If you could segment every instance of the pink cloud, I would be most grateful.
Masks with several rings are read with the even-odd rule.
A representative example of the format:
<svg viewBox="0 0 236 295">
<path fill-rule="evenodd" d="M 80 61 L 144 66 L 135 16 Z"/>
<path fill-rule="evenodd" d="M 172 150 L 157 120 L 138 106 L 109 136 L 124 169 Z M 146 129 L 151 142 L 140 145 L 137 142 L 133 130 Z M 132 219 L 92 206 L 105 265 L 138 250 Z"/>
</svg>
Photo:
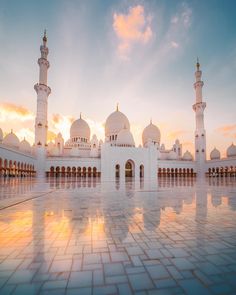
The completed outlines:
<svg viewBox="0 0 236 295">
<path fill-rule="evenodd" d="M 232 138 L 236 138 L 236 124 L 231 124 L 229 125 L 225 125 L 218 128 L 215 130 L 225 137 Z"/>
<path fill-rule="evenodd" d="M 146 44 L 151 38 L 153 33 L 150 25 L 151 23 L 151 15 L 145 15 L 144 7 L 142 5 L 138 5 L 130 8 L 127 14 L 120 14 L 114 13 L 113 18 L 113 28 L 119 40 L 118 48 L 118 52 L 121 57 L 126 57 L 131 50 L 134 44 L 136 43 Z"/>
<path fill-rule="evenodd" d="M 34 118 L 34 116 L 32 112 L 25 107 L 11 103 L 5 102 L 1 103 L 0 104 L 0 121 L 3 122 L 7 122 L 10 120 L 26 121 L 33 120 Z"/>
</svg>

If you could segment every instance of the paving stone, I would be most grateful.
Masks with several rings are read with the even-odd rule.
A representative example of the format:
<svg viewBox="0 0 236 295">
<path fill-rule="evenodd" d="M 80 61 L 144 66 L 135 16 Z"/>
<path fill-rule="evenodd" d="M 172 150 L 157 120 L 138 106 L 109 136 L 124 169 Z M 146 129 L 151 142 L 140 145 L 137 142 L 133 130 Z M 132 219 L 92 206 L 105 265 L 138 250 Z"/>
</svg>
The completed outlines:
<svg viewBox="0 0 236 295">
<path fill-rule="evenodd" d="M 68 288 L 84 287 L 88 287 L 92 285 L 92 271 L 81 271 L 79 272 L 72 272 L 70 276 L 68 284 Z"/>
<path fill-rule="evenodd" d="M 168 278 L 170 276 L 168 272 L 167 271 L 164 266 L 160 265 L 154 265 L 152 266 L 147 266 L 146 268 L 152 279 L 157 279 Z"/>
<path fill-rule="evenodd" d="M 133 290 L 137 291 L 142 290 L 146 290 L 154 288 L 154 286 L 149 276 L 145 273 L 141 273 L 139 274 L 132 274 L 128 275 L 129 279 L 131 285 Z"/>
</svg>

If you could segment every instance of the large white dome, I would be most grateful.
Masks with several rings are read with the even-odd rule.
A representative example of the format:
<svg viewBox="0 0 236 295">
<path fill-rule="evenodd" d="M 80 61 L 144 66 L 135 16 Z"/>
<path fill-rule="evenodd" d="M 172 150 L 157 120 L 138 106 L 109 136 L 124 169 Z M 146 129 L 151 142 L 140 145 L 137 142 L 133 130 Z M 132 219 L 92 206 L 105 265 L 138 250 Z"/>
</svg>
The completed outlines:
<svg viewBox="0 0 236 295">
<path fill-rule="evenodd" d="M 121 112 L 117 109 L 116 111 L 110 114 L 106 120 L 105 127 L 105 136 L 108 137 L 111 135 L 117 135 L 124 127 L 129 130 L 130 130 L 130 124 L 128 118 Z"/>
<path fill-rule="evenodd" d="M 236 157 L 236 145 L 234 145 L 233 143 L 228 147 L 227 152 L 227 157 Z"/>
<path fill-rule="evenodd" d="M 193 161 L 193 157 L 191 153 L 187 150 L 184 154 L 183 156 L 183 160 L 188 161 Z"/>
<path fill-rule="evenodd" d="M 80 118 L 74 121 L 71 126 L 70 131 L 70 136 L 71 140 L 73 138 L 81 139 L 85 139 L 89 141 L 90 139 L 90 128 L 87 122 L 80 117 Z"/>
<path fill-rule="evenodd" d="M 20 142 L 20 143 L 19 147 L 21 151 L 29 153 L 31 152 L 31 147 L 29 142 L 24 139 Z"/>
<path fill-rule="evenodd" d="M 218 149 L 214 148 L 211 152 L 210 154 L 210 158 L 211 160 L 220 159 L 221 155 L 220 156 L 220 151 Z"/>
<path fill-rule="evenodd" d="M 13 132 L 12 130 L 11 133 L 8 134 L 4 137 L 3 142 L 6 145 L 10 146 L 14 148 L 19 148 L 20 142 L 18 138 Z"/>
<path fill-rule="evenodd" d="M 123 146 L 134 147 L 135 145 L 134 139 L 132 133 L 126 128 L 124 128 L 118 133 L 117 138 L 116 144 L 119 146 Z"/>
<path fill-rule="evenodd" d="M 160 144 L 160 140 L 161 136 L 159 128 L 151 122 L 150 123 L 150 124 L 144 128 L 142 135 L 142 139 L 143 145 L 144 147 L 148 142 L 150 140 L 155 143 L 156 143 Z"/>
</svg>

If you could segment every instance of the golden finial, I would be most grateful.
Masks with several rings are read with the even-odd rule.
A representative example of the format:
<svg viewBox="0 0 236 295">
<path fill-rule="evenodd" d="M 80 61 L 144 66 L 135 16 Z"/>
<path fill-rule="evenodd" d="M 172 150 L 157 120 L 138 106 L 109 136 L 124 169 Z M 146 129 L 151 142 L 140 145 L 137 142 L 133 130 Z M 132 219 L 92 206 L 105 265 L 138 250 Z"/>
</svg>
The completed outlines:
<svg viewBox="0 0 236 295">
<path fill-rule="evenodd" d="M 82 119 L 82 113 L 80 111 L 80 119 Z"/>
<path fill-rule="evenodd" d="M 199 71 L 200 67 L 199 58 L 197 56 L 197 64 L 196 62 L 197 71 Z"/>
<path fill-rule="evenodd" d="M 44 31 L 43 41 L 46 42 L 47 42 L 47 41 L 46 28 Z"/>
<path fill-rule="evenodd" d="M 152 124 L 152 118 L 150 118 L 150 124 Z"/>
<path fill-rule="evenodd" d="M 117 111 L 119 111 L 119 103 L 117 103 L 116 110 Z"/>
</svg>

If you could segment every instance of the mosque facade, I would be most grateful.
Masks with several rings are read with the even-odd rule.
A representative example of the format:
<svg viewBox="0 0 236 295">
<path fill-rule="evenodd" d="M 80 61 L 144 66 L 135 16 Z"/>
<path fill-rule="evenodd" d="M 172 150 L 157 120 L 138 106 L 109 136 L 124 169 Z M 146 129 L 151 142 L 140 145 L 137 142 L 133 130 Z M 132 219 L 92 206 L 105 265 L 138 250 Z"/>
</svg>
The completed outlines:
<svg viewBox="0 0 236 295">
<path fill-rule="evenodd" d="M 195 156 L 188 151 L 183 152 L 182 145 L 177 138 L 171 149 L 166 149 L 161 140 L 161 133 L 158 127 L 151 121 L 149 125 L 145 127 L 142 133 L 142 145 L 137 147 L 130 129 L 130 123 L 127 117 L 118 108 L 107 117 L 105 124 L 105 140 L 98 140 L 95 134 L 91 136 L 89 124 L 81 116 L 71 124 L 69 140 L 65 141 L 59 132 L 53 143 L 48 141 L 47 137 L 48 129 L 48 98 L 51 92 L 47 82 L 47 75 L 50 65 L 48 58 L 47 36 L 45 32 L 40 49 L 41 55 L 38 60 L 39 70 L 39 81 L 34 86 L 37 96 L 37 108 L 35 122 L 35 141 L 32 147 L 26 139 L 20 141 L 13 131 L 4 136 L 0 128 L 0 175 L 4 177 L 15 176 L 63 177 L 67 176 L 82 177 L 100 177 L 104 180 L 110 180 L 130 178 L 149 180 L 154 180 L 158 177 L 167 176 L 177 177 L 182 176 L 231 176 L 236 177 L 236 145 L 229 146 L 226 152 L 226 157 L 222 158 L 219 150 L 215 148 L 210 152 L 210 160 L 207 160 L 206 139 L 206 133 L 204 125 L 204 112 L 206 105 L 202 97 L 202 89 L 204 84 L 202 80 L 202 73 L 198 60 L 196 66 L 194 89 L 196 96 L 193 110 L 195 114 L 196 124 L 194 136 Z"/>
</svg>

